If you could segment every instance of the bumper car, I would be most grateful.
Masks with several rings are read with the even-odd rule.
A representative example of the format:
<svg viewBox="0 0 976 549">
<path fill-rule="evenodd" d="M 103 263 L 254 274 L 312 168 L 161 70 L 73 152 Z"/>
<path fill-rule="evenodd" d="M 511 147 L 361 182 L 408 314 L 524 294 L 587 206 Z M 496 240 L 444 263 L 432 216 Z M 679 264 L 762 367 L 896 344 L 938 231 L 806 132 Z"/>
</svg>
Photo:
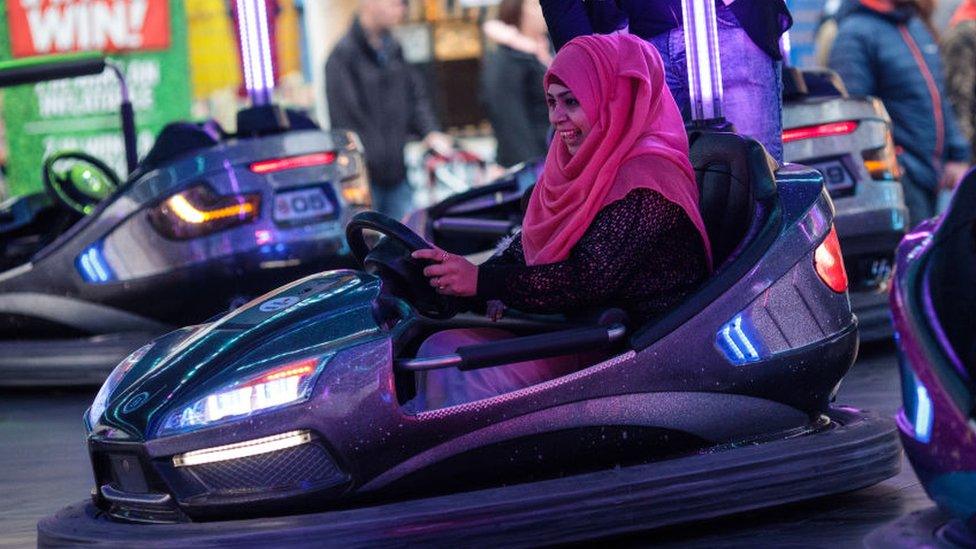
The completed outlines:
<svg viewBox="0 0 976 549">
<path fill-rule="evenodd" d="M 228 134 L 215 124 L 172 123 L 163 129 L 149 153 L 136 166 L 134 149 L 128 151 L 133 171 L 124 179 L 112 176 L 109 166 L 60 167 L 63 162 L 96 160 L 79 153 L 60 154 L 44 163 L 46 193 L 14 199 L 0 213 L 0 237 L 8 262 L 0 277 L 0 386 L 100 384 L 120 360 L 149 340 L 185 324 L 200 322 L 280 285 L 311 273 L 354 264 L 342 230 L 352 215 L 369 205 L 369 191 L 358 139 L 349 132 L 322 132 L 305 116 L 269 105 L 241 110 L 236 134 Z M 104 58 L 85 57 L 42 67 L 20 65 L 3 70 L 0 81 L 7 85 L 101 72 L 108 64 Z"/>
<path fill-rule="evenodd" d="M 893 423 L 867 412 L 830 403 L 858 348 L 857 325 L 848 303 L 844 270 L 832 222 L 833 210 L 819 171 L 788 165 L 774 174 L 760 144 L 733 134 L 693 134 L 692 156 L 702 194 L 702 207 L 718 269 L 694 294 L 663 318 L 644 326 L 631 325 L 619 311 L 596 311 L 569 318 L 510 315 L 493 325 L 514 331 L 513 339 L 459 348 L 453 355 L 417 358 L 418 343 L 437 330 L 491 324 L 481 315 L 455 314 L 456 303 L 433 292 L 409 251 L 430 245 L 405 226 L 372 212 L 357 215 L 347 229 L 348 242 L 364 269 L 323 272 L 281 287 L 210 323 L 179 329 L 145 346 L 121 362 L 103 386 L 85 418 L 95 483 L 91 499 L 69 506 L 38 524 L 39 544 L 289 544 L 326 540 L 331 544 L 386 546 L 408 543 L 529 545 L 577 541 L 712 517 L 859 489 L 897 474 L 900 451 Z M 416 372 L 439 368 L 475 369 L 583 351 L 600 355 L 581 370 L 503 395 L 438 409 L 412 407 Z M 363 235 L 371 230 L 384 234 L 371 249 Z"/>
<path fill-rule="evenodd" d="M 891 337 L 891 324 L 889 320 L 888 297 L 894 251 L 906 231 L 907 213 L 903 198 L 889 115 L 876 97 L 850 97 L 836 73 L 828 70 L 802 70 L 784 67 L 783 137 L 784 160 L 814 167 L 824 174 L 825 182 L 836 209 L 835 223 L 844 253 L 845 266 L 850 278 L 852 308 L 858 317 L 862 341 Z"/>
<path fill-rule="evenodd" d="M 947 526 L 939 525 L 943 541 L 970 547 L 976 545 L 976 338 L 976 322 L 972 314 L 976 299 L 972 282 L 976 276 L 976 172 L 971 171 L 960 185 L 947 212 L 942 217 L 923 222 L 906 237 L 898 249 L 891 303 L 902 376 L 903 406 L 897 416 L 897 424 L 905 451 L 927 493 L 954 521 Z"/>
</svg>

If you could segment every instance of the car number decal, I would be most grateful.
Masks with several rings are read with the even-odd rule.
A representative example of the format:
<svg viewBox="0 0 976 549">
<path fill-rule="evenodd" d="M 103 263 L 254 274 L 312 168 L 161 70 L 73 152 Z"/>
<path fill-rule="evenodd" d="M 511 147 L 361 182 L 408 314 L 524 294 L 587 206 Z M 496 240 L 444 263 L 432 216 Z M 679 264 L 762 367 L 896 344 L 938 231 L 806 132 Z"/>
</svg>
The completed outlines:
<svg viewBox="0 0 976 549">
<path fill-rule="evenodd" d="M 313 219 L 331 215 L 335 210 L 333 203 L 323 189 L 319 187 L 310 188 L 279 193 L 275 197 L 274 219 L 278 221 L 291 221 Z"/>
</svg>

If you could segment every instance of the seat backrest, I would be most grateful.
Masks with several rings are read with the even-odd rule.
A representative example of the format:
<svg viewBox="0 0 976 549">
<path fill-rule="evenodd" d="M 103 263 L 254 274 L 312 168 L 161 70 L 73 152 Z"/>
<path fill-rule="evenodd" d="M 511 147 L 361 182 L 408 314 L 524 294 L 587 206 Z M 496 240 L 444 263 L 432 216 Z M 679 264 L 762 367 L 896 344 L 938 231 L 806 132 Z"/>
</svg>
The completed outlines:
<svg viewBox="0 0 976 549">
<path fill-rule="evenodd" d="M 215 121 L 208 121 L 203 123 L 175 122 L 166 125 L 161 131 L 151 149 L 139 164 L 136 171 L 129 176 L 129 181 L 133 181 L 142 175 L 160 167 L 170 161 L 190 152 L 218 145 L 222 137 L 222 131 Z"/>
<path fill-rule="evenodd" d="M 804 82 L 810 96 L 819 97 L 848 97 L 848 92 L 841 78 L 837 72 L 827 69 L 815 69 L 807 68 L 802 71 Z"/>
<path fill-rule="evenodd" d="M 754 140 L 730 133 L 708 132 L 691 132 L 689 136 L 691 161 L 695 171 L 700 193 L 700 209 L 712 247 L 714 274 L 674 309 L 637 330 L 631 338 L 631 346 L 637 350 L 646 348 L 698 314 L 707 306 L 726 292 L 752 269 L 779 234 L 781 218 L 776 198 L 777 190 L 773 169 L 774 163 L 761 145 Z"/>
<path fill-rule="evenodd" d="M 732 133 L 714 132 L 693 132 L 689 135 L 691 163 L 695 170 L 700 196 L 699 208 L 711 243 L 713 264 L 716 269 L 728 260 L 747 237 L 754 223 L 758 203 L 773 198 L 777 192 L 773 168 L 775 164 L 758 141 Z"/>
<path fill-rule="evenodd" d="M 788 101 L 797 101 L 809 98 L 840 97 L 849 97 L 848 92 L 839 74 L 832 70 L 819 68 L 809 68 L 799 69 L 795 67 L 784 65 L 781 71 L 783 87 L 783 100 Z"/>
</svg>

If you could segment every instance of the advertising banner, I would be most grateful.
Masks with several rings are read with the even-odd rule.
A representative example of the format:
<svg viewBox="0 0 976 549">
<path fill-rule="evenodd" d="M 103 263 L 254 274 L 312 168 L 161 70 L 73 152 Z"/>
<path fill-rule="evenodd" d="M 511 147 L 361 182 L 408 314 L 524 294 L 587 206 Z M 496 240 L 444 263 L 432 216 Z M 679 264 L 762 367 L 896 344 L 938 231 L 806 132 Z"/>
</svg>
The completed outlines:
<svg viewBox="0 0 976 549">
<path fill-rule="evenodd" d="M 93 50 L 111 53 L 126 50 L 155 50 L 168 48 L 170 35 L 168 0 L 7 0 L 12 56 L 18 57 Z"/>
<path fill-rule="evenodd" d="M 103 51 L 121 66 L 130 90 L 138 132 L 138 153 L 142 158 L 165 123 L 189 117 L 191 100 L 184 7 L 181 0 L 4 0 L 0 14 L 0 60 L 41 55 L 54 55 L 77 51 Z M 43 159 L 54 151 L 81 150 L 103 159 L 124 178 L 126 174 L 123 143 L 119 119 L 120 87 L 114 74 L 107 71 L 100 75 L 20 86 L 3 90 L 2 112 L 7 144 L 7 191 L 12 196 L 42 190 L 41 168 Z"/>
</svg>

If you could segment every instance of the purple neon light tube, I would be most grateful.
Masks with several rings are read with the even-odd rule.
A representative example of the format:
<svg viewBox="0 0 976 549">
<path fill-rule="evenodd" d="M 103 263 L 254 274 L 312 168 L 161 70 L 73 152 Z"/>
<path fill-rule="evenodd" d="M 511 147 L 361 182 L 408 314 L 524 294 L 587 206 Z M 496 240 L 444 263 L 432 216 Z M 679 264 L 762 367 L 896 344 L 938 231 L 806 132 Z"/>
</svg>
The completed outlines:
<svg viewBox="0 0 976 549">
<path fill-rule="evenodd" d="M 791 55 L 792 51 L 792 47 L 790 35 L 790 31 L 788 30 L 782 34 L 779 45 L 781 54 L 784 60 L 784 64 L 792 65 L 792 60 Z"/>
<path fill-rule="evenodd" d="M 723 90 L 721 71 L 721 63 L 718 48 L 717 23 L 714 0 L 682 0 L 683 22 L 692 116 L 692 120 L 699 121 L 723 118 L 722 106 Z"/>
<path fill-rule="evenodd" d="M 273 70 L 271 58 L 271 46 L 269 37 L 267 15 L 264 0 L 236 0 L 237 5 L 242 64 L 244 68 L 246 89 L 253 105 L 265 105 L 271 103 L 274 84 Z"/>
</svg>

